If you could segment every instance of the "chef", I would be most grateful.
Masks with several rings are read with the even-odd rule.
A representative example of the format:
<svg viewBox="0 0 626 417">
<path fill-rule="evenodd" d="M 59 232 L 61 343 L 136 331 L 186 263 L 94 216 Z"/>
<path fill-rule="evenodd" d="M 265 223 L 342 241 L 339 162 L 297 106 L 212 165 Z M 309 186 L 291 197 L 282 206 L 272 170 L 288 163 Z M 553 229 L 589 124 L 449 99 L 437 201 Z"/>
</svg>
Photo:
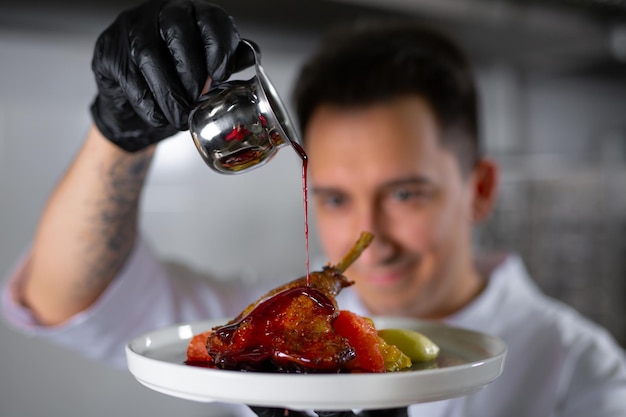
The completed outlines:
<svg viewBox="0 0 626 417">
<path fill-rule="evenodd" d="M 471 239 L 473 227 L 488 217 L 497 196 L 498 164 L 482 152 L 478 124 L 476 87 L 468 61 L 456 45 L 442 34 L 409 24 L 384 24 L 347 27 L 329 36 L 303 67 L 295 86 L 295 105 L 309 162 L 310 190 L 321 244 L 329 261 L 337 263 L 364 229 L 377 237 L 345 274 L 356 283 L 339 295 L 340 307 L 365 315 L 389 315 L 434 320 L 499 336 L 509 348 L 502 376 L 482 390 L 468 396 L 385 411 L 388 415 L 438 416 L 544 416 L 626 416 L 626 361 L 623 350 L 607 332 L 565 305 L 541 294 L 516 254 L 476 254 Z M 219 280 L 200 279 L 158 258 L 138 229 L 140 195 L 157 145 L 175 133 L 187 129 L 188 114 L 210 79 L 215 86 L 252 62 L 231 18 L 225 11 L 201 0 L 153 0 L 121 13 L 96 41 L 92 66 L 99 92 L 90 107 L 93 123 L 82 148 L 46 204 L 29 251 L 13 272 L 3 292 L 3 311 L 9 322 L 19 329 L 112 365 L 124 366 L 124 345 L 129 339 L 145 331 L 182 322 L 237 315 L 260 291 L 236 281 L 224 286 Z M 250 407 L 233 407 L 233 412 L 254 414 Z M 283 410 L 255 409 L 260 415 L 272 415 Z"/>
</svg>

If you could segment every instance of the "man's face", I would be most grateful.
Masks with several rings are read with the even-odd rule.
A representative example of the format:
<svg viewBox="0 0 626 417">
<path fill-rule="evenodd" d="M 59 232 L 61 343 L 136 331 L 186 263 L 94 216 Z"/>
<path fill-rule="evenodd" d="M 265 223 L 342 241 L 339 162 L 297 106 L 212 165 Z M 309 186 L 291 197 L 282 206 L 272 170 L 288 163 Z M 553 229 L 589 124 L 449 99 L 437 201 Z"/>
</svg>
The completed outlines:
<svg viewBox="0 0 626 417">
<path fill-rule="evenodd" d="M 473 190 L 471 178 L 463 177 L 455 154 L 440 145 L 440 131 L 430 107 L 418 97 L 396 99 L 390 103 L 355 109 L 348 109 L 323 106 L 315 112 L 305 133 L 309 163 L 310 186 L 321 243 L 331 262 L 336 263 L 347 253 L 362 231 L 371 231 L 375 236 L 374 241 L 345 274 L 356 283 L 354 288 L 373 314 L 390 314 L 429 318 L 442 317 L 454 311 L 467 301 L 467 292 L 474 290 L 476 276 L 470 259 Z"/>
</svg>

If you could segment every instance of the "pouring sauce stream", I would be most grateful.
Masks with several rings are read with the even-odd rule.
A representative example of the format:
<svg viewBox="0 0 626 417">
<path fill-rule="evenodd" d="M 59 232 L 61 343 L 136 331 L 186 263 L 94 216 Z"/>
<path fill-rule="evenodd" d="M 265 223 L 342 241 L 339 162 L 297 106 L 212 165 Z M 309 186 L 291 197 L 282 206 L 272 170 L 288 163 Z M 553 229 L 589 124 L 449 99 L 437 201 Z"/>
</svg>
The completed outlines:
<svg viewBox="0 0 626 417">
<path fill-rule="evenodd" d="M 308 212 L 308 177 L 307 173 L 308 163 L 308 157 L 302 146 L 296 142 L 292 142 L 292 145 L 302 160 L 302 186 L 303 194 L 304 216 L 305 249 L 306 251 L 306 268 L 307 286 L 310 286 L 310 267 L 309 244 Z"/>
</svg>

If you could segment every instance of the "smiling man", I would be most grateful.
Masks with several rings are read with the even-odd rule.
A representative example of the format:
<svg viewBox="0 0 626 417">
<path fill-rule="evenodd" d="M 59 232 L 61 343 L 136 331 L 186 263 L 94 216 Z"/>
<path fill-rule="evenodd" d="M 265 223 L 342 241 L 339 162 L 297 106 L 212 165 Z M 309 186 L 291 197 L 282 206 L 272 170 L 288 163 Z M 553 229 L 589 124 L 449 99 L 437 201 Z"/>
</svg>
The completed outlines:
<svg viewBox="0 0 626 417">
<path fill-rule="evenodd" d="M 479 161 L 478 173 L 462 174 L 457 156 L 439 143 L 440 130 L 430 106 L 418 97 L 405 96 L 392 99 L 388 102 L 350 110 L 323 106 L 312 116 L 306 135 L 310 159 L 310 172 L 320 238 L 327 253 L 332 260 L 339 260 L 360 230 L 372 231 L 377 238 L 346 274 L 358 284 L 354 287 L 371 313 L 431 318 L 442 318 L 460 309 L 476 296 L 485 284 L 474 268 L 471 250 L 471 226 L 483 213 L 476 213 L 474 199 L 492 197 L 494 190 L 490 188 L 489 195 L 476 196 L 476 187 L 485 185 L 485 180 L 494 185 L 494 178 L 484 178 L 485 173 L 496 174 L 491 162 Z"/>
<path fill-rule="evenodd" d="M 337 32 L 304 70 L 296 89 L 299 115 L 310 160 L 309 166 L 320 238 L 330 260 L 337 261 L 361 230 L 372 231 L 377 238 L 347 274 L 358 283 L 354 288 L 370 313 L 440 319 L 458 311 L 478 295 L 487 282 L 476 270 L 471 247 L 472 226 L 488 215 L 496 196 L 497 166 L 479 154 L 477 123 L 477 101 L 471 71 L 461 52 L 436 33 L 407 26 L 362 29 L 359 35 Z"/>
<path fill-rule="evenodd" d="M 437 32 L 408 24 L 388 24 L 347 27 L 329 37 L 303 68 L 295 88 L 296 106 L 308 153 L 311 185 L 321 244 L 332 262 L 338 262 L 362 231 L 374 232 L 376 238 L 346 274 L 357 283 L 339 294 L 340 307 L 365 315 L 390 315 L 437 320 L 499 336 L 507 343 L 509 349 L 503 374 L 483 390 L 463 397 L 363 415 L 403 415 L 437 417 L 535 417 L 539 416 L 602 417 L 626 415 L 626 361 L 624 353 L 609 334 L 568 307 L 541 294 L 516 255 L 478 257 L 472 247 L 472 228 L 488 216 L 497 194 L 498 169 L 495 163 L 480 152 L 475 83 L 467 59 L 455 44 Z M 155 146 L 176 131 L 186 129 L 186 119 L 208 76 L 217 84 L 246 62 L 236 28 L 225 11 L 201 0 L 154 0 L 122 13 L 97 41 L 93 64 L 99 92 L 91 108 L 94 124 L 79 154 L 49 200 L 29 252 L 13 273 L 4 292 L 4 314 L 15 326 L 103 361 L 124 365 L 124 344 L 133 336 L 155 328 L 207 318 L 235 316 L 254 298 L 248 286 L 233 281 L 231 286 L 171 270 L 155 256 L 138 232 L 139 199 Z M 262 416 L 283 415 L 285 410 L 253 409 Z"/>
</svg>

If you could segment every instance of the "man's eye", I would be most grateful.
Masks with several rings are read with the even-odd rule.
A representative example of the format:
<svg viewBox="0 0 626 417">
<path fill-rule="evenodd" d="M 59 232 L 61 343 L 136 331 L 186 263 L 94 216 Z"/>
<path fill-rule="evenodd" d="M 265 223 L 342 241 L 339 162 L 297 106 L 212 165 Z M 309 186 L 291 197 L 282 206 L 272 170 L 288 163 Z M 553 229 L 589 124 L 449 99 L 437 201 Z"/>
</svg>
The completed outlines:
<svg viewBox="0 0 626 417">
<path fill-rule="evenodd" d="M 392 195 L 397 200 L 401 201 L 405 201 L 413 199 L 419 196 L 419 193 L 414 190 L 404 189 L 398 189 L 400 190 L 395 190 Z"/>
<path fill-rule="evenodd" d="M 344 204 L 345 200 L 345 198 L 341 196 L 337 195 L 333 195 L 335 196 L 329 196 L 324 199 L 324 201 L 325 205 L 334 207 L 338 207 Z"/>
<path fill-rule="evenodd" d="M 395 190 L 391 193 L 392 198 L 397 201 L 403 202 L 407 202 L 420 200 L 424 200 L 428 198 L 433 194 L 429 190 L 403 188 Z"/>
</svg>

